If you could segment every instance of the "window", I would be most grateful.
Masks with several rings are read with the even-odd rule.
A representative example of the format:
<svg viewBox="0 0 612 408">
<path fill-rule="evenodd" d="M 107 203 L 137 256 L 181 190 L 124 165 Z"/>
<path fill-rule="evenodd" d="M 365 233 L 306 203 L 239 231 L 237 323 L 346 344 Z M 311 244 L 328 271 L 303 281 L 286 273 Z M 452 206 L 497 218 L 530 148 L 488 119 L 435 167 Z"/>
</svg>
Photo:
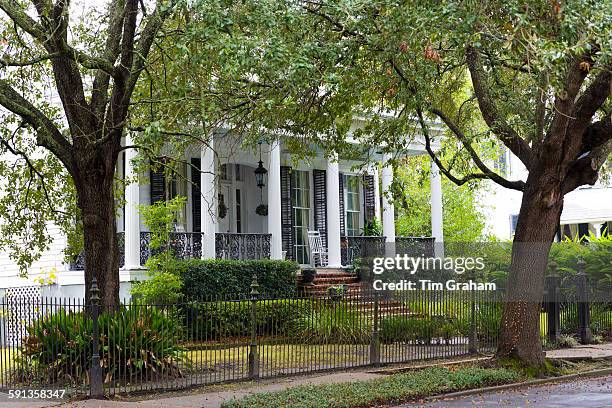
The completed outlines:
<svg viewBox="0 0 612 408">
<path fill-rule="evenodd" d="M 242 229 L 241 204 L 241 190 L 239 189 L 235 189 L 235 193 L 236 221 L 236 232 L 238 233 L 242 233 Z"/>
<path fill-rule="evenodd" d="M 355 175 L 345 175 L 344 186 L 345 184 L 346 220 L 346 236 L 356 236 L 360 235 L 360 219 L 361 221 L 360 212 L 361 207 L 360 200 L 360 177 Z"/>
<path fill-rule="evenodd" d="M 242 181 L 242 171 L 240 164 L 235 164 L 234 168 L 235 176 L 235 180 L 238 181 Z"/>
<path fill-rule="evenodd" d="M 309 264 L 308 241 L 307 234 L 310 222 L 310 192 L 309 173 L 306 171 L 298 171 L 294 170 L 291 174 L 293 187 L 291 196 L 294 220 L 293 226 L 294 240 L 295 260 L 300 264 Z"/>
<path fill-rule="evenodd" d="M 512 214 L 514 215 L 510 215 L 511 237 L 515 233 L 518 220 L 518 214 Z"/>
<path fill-rule="evenodd" d="M 228 164 L 221 164 L 220 169 L 220 180 L 225 181 L 231 181 L 231 176 L 229 173 L 229 169 L 227 165 Z"/>
</svg>

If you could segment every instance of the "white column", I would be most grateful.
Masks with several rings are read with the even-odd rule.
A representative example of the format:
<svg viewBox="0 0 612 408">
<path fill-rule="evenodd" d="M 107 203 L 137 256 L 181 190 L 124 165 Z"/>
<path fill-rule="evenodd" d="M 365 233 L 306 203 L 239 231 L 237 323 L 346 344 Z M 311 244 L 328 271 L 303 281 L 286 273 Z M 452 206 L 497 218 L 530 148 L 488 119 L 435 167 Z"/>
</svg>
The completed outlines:
<svg viewBox="0 0 612 408">
<path fill-rule="evenodd" d="M 431 204 L 431 225 L 432 235 L 435 239 L 436 247 L 442 247 L 443 239 L 443 215 L 442 192 L 442 188 L 441 177 L 439 169 L 435 162 L 432 161 L 430 169 L 430 182 Z"/>
<path fill-rule="evenodd" d="M 270 148 L 268 170 L 268 184 L 267 189 L 268 205 L 267 230 L 271 235 L 271 259 L 282 259 L 282 237 L 281 204 L 281 183 L 280 168 L 281 164 L 280 155 L 280 141 L 271 143 Z"/>
<path fill-rule="evenodd" d="M 204 143 L 201 147 L 201 190 L 202 194 L 201 201 L 201 221 L 202 243 L 202 259 L 212 259 L 216 258 L 215 249 L 216 217 L 217 215 L 217 194 L 215 186 L 215 171 L 214 148 L 213 141 L 215 137 L 212 133 L 207 147 Z"/>
<path fill-rule="evenodd" d="M 339 209 L 340 209 L 339 172 L 339 165 L 337 157 L 334 155 L 328 158 L 326 172 L 326 189 L 327 231 L 328 267 L 341 267 L 341 252 L 340 219 L 341 215 Z"/>
<path fill-rule="evenodd" d="M 431 236 L 435 238 L 434 248 L 435 256 L 440 257 L 444 257 L 444 232 L 442 218 L 443 220 L 442 197 L 442 178 L 437 164 L 432 159 L 431 166 L 429 183 L 430 181 L 431 205 Z"/>
<path fill-rule="evenodd" d="M 594 229 L 594 233 L 597 239 L 601 237 L 601 231 L 603 224 L 603 222 L 599 222 L 601 223 L 593 223 L 591 224 L 593 229 Z"/>
<path fill-rule="evenodd" d="M 382 178 L 383 202 L 383 234 L 386 238 L 387 243 L 395 243 L 395 221 L 394 206 L 392 202 L 392 198 L 390 189 L 393 181 L 393 170 L 389 162 L 390 156 L 388 153 L 383 156 Z"/>
<path fill-rule="evenodd" d="M 139 204 L 139 184 L 132 161 L 136 156 L 137 153 L 135 149 L 126 149 L 125 154 L 125 177 L 130 183 L 125 186 L 125 229 L 124 234 L 125 256 L 124 269 L 128 270 L 141 268 L 140 261 L 140 223 L 138 206 Z M 125 140 L 125 146 L 133 145 L 133 139 L 128 131 Z"/>
</svg>

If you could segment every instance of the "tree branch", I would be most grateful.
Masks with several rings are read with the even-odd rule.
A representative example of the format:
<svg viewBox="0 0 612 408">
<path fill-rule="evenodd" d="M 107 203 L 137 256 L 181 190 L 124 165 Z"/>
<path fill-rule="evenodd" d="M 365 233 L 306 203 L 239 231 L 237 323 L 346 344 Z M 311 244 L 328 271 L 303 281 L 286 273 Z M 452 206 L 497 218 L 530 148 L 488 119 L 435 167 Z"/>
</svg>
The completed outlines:
<svg viewBox="0 0 612 408">
<path fill-rule="evenodd" d="M 0 7 L 9 17 L 14 23 L 34 38 L 41 42 L 44 47 L 48 40 L 47 35 L 43 27 L 33 19 L 20 7 L 18 3 L 13 0 L 0 0 Z"/>
<path fill-rule="evenodd" d="M 508 180 L 496 173 L 486 166 L 472 146 L 464 133 L 460 130 L 456 124 L 441 111 L 432 107 L 431 112 L 439 117 L 457 137 L 459 139 L 470 155 L 475 164 L 483 174 L 496 183 L 504 187 L 521 191 L 525 188 L 525 184 L 522 180 L 514 181 Z"/>
<path fill-rule="evenodd" d="M 423 116 L 422 110 L 417 106 L 417 114 L 420 126 L 425 139 L 425 148 L 431 158 L 436 164 L 442 173 L 455 184 L 460 186 L 472 180 L 485 179 L 491 179 L 490 174 L 480 173 L 475 173 L 469 174 L 461 178 L 455 177 L 443 164 L 431 147 L 431 139 L 428 128 Z M 512 182 L 502 179 L 509 183 L 503 186 L 515 190 L 523 191 L 524 187 L 524 183 L 522 181 Z"/>
<path fill-rule="evenodd" d="M 493 133 L 495 133 L 499 138 L 523 163 L 528 170 L 532 167 L 532 150 L 528 143 L 518 135 L 504 119 L 498 110 L 489 92 L 486 77 L 479 52 L 473 46 L 468 46 L 466 50 L 466 60 L 470 72 L 474 90 L 479 104 L 480 110 L 485 121 Z"/>
<path fill-rule="evenodd" d="M 13 113 L 19 116 L 36 130 L 37 142 L 39 145 L 47 148 L 61 160 L 69 171 L 72 169 L 71 152 L 72 146 L 64 137 L 51 120 L 10 86 L 7 81 L 0 79 L 0 104 Z"/>
</svg>

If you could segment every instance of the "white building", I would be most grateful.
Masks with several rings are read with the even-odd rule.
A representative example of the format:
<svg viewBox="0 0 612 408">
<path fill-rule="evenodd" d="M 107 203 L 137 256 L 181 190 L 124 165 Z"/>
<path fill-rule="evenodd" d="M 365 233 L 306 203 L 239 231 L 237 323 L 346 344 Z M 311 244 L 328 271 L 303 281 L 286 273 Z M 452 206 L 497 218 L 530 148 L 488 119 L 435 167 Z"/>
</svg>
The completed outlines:
<svg viewBox="0 0 612 408">
<path fill-rule="evenodd" d="M 601 181 L 592 186 L 583 186 L 567 194 L 564 199 L 564 205 L 560 221 L 560 226 L 556 239 L 560 240 L 569 237 L 584 236 L 590 233 L 599 236 L 606 231 L 612 235 L 612 185 Z M 482 197 L 483 206 L 487 215 L 488 228 L 493 235 L 500 239 L 511 239 L 514 235 L 522 198 L 521 192 L 504 188 L 490 181 L 491 186 L 487 194 Z M 526 180 L 528 174 L 526 169 L 517 157 L 507 152 L 500 160 L 497 167 L 506 173 L 507 178 L 513 180 Z"/>
<path fill-rule="evenodd" d="M 150 235 L 138 211 L 138 205 L 147 205 L 179 194 L 188 197 L 173 236 L 173 245 L 176 255 L 183 258 L 270 259 L 292 259 L 303 265 L 311 264 L 307 231 L 318 230 L 328 251 L 328 267 L 337 268 L 350 264 L 354 249 L 366 242 L 383 243 L 401 241 L 403 237 L 396 237 L 394 207 L 383 194 L 393 182 L 393 171 L 387 164 L 387 158 L 373 148 L 369 149 L 370 163 L 364 167 L 364 160 L 352 160 L 327 154 L 320 147 L 312 146 L 315 157 L 306 161 L 296 159 L 286 145 L 280 142 L 260 144 L 260 151 L 236 149 L 236 140 L 221 132 L 216 134 L 210 146 L 193 146 L 185 151 L 182 158 L 185 163 L 178 176 L 168 180 L 161 171 L 138 175 L 141 182 L 128 185 L 125 192 L 125 205 L 116 218 L 121 255 L 121 297 L 129 297 L 129 282 L 146 276 L 142 266 L 150 255 L 149 244 Z M 51 296 L 83 296 L 83 258 L 70 263 L 64 262 L 65 238 L 57 228 L 50 228 L 52 247 L 31 268 L 27 278 L 19 278 L 17 266 L 4 254 L 0 253 L 0 290 L 14 287 L 31 288 L 42 278 L 54 282 L 50 285 L 43 285 L 43 294 Z M 432 235 L 438 242 L 442 242 L 442 197 L 439 171 L 432 171 Z M 138 152 L 128 148 L 120 157 L 117 172 L 123 177 L 135 177 L 131 160 Z M 374 218 L 382 221 L 384 237 L 363 237 L 363 226 Z M 417 155 L 426 154 L 421 143 L 413 142 L 401 155 Z M 261 165 L 267 171 L 263 186 L 258 187 L 255 173 L 261 156 Z M 267 215 L 259 215 L 255 210 L 262 205 L 267 206 Z M 49 279 L 49 272 L 56 269 L 53 279 Z M 132 145 L 128 137 L 124 144 Z"/>
</svg>

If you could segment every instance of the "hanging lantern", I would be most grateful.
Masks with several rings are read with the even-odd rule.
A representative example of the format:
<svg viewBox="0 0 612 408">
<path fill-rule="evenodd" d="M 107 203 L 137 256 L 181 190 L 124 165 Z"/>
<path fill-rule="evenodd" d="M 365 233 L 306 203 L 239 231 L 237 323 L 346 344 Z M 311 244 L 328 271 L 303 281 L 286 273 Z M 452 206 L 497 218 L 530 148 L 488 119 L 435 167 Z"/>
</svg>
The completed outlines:
<svg viewBox="0 0 612 408">
<path fill-rule="evenodd" d="M 256 181 L 257 187 L 261 188 L 265 187 L 267 171 L 263 165 L 262 158 L 262 151 L 261 149 L 262 141 L 258 141 L 259 153 L 259 158 L 258 167 L 254 170 Z"/>
<path fill-rule="evenodd" d="M 263 166 L 263 162 L 260 160 L 258 164 L 258 167 L 254 170 L 257 186 L 257 187 L 261 188 L 265 187 L 267 171 Z"/>
</svg>

